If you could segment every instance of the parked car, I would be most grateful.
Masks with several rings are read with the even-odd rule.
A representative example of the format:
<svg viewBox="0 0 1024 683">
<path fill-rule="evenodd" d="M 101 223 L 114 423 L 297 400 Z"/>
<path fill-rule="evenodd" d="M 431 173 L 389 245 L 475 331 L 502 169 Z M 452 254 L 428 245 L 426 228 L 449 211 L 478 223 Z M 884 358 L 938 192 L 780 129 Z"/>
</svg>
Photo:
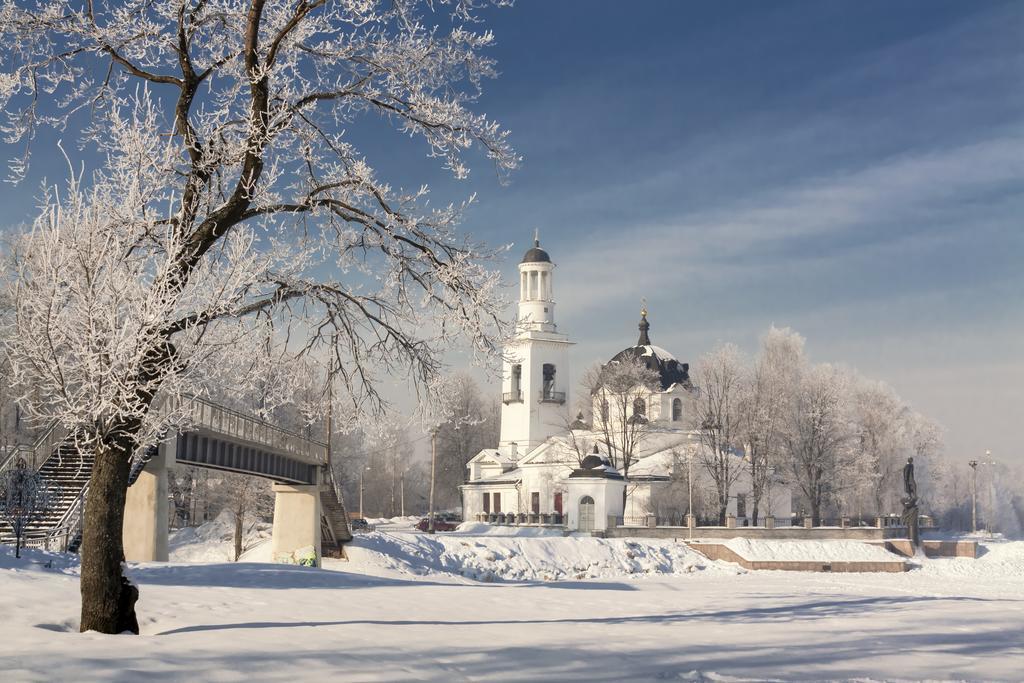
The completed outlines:
<svg viewBox="0 0 1024 683">
<path fill-rule="evenodd" d="M 359 532 L 366 531 L 370 530 L 370 526 L 367 520 L 362 518 L 358 518 L 350 520 L 350 527 L 352 532 Z"/>
<path fill-rule="evenodd" d="M 462 521 L 456 515 L 442 514 L 436 514 L 434 517 L 434 527 L 435 531 L 454 531 Z M 417 529 L 424 532 L 429 531 L 429 517 L 424 517 L 417 525 Z"/>
</svg>

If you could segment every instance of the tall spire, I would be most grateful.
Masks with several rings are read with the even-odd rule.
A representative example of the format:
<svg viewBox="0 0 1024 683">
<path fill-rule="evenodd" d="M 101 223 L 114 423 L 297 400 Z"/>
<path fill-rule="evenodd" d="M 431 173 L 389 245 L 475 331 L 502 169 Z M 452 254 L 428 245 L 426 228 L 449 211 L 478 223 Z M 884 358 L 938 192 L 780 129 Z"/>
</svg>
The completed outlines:
<svg viewBox="0 0 1024 683">
<path fill-rule="evenodd" d="M 650 324 L 647 320 L 647 310 L 646 301 L 644 298 L 641 313 L 641 319 L 638 326 L 640 334 L 637 346 L 650 346 L 651 344 L 648 332 L 650 328 Z"/>
<path fill-rule="evenodd" d="M 539 243 L 539 228 L 535 228 L 534 235 L 534 246 L 535 248 L 539 248 L 540 244 Z"/>
</svg>

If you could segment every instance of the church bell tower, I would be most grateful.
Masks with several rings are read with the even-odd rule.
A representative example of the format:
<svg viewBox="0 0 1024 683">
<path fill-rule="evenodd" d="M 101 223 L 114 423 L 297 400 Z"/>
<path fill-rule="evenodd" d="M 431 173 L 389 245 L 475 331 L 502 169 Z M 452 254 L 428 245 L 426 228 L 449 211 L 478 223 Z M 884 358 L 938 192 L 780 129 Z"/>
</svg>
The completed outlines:
<svg viewBox="0 0 1024 683">
<path fill-rule="evenodd" d="M 505 350 L 507 356 L 503 368 L 500 452 L 514 459 L 522 457 L 553 435 L 563 432 L 568 424 L 569 378 L 568 350 L 571 343 L 567 336 L 558 332 L 554 317 L 553 276 L 554 266 L 548 253 L 540 247 L 539 236 L 535 235 L 533 247 L 526 252 L 518 267 L 520 278 L 520 294 L 518 306 L 518 332 Z"/>
</svg>

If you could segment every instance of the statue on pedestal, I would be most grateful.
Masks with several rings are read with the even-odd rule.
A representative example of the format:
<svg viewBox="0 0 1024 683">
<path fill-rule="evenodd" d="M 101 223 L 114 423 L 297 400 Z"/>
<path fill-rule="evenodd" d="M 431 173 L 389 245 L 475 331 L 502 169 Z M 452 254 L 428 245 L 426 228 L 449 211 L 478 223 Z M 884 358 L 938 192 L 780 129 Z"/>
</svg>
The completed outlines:
<svg viewBox="0 0 1024 683">
<path fill-rule="evenodd" d="M 906 496 L 901 501 L 904 506 L 902 520 L 908 531 L 912 545 L 916 548 L 920 547 L 919 520 L 919 511 L 917 489 L 914 473 L 913 457 L 909 457 L 907 463 L 903 469 L 904 488 Z"/>
</svg>

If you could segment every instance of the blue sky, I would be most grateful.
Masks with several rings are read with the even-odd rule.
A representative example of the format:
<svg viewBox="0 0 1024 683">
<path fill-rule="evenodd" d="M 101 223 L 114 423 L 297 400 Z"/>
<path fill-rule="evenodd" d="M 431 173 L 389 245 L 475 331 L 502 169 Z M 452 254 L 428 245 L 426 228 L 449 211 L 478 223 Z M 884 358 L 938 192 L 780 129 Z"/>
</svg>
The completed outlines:
<svg viewBox="0 0 1024 683">
<path fill-rule="evenodd" d="M 515 264 L 536 227 L 555 261 L 559 326 L 576 340 L 574 373 L 634 342 L 641 297 L 649 302 L 653 341 L 692 363 L 719 342 L 731 341 L 752 352 L 768 325 L 791 326 L 806 336 L 813 360 L 845 363 L 893 385 L 905 399 L 946 426 L 949 454 L 966 460 L 990 448 L 997 459 L 1024 461 L 1024 453 L 1011 428 L 1024 416 L 1024 21 L 1024 3 L 971 1 L 725 2 L 561 0 L 519 0 L 514 8 L 486 10 L 488 25 L 497 34 L 500 78 L 489 84 L 479 107 L 509 127 L 525 164 L 504 187 L 480 160 L 468 182 L 451 181 L 416 145 L 369 125 L 357 141 L 397 184 L 432 183 L 436 202 L 479 193 L 465 228 L 491 244 L 516 243 L 503 269 L 514 283 Z M 10 223 L 30 218 L 30 191 L 3 185 L 0 192 Z M 65 173 L 56 156 L 43 153 L 29 181 Z"/>
<path fill-rule="evenodd" d="M 512 11 L 493 12 L 502 77 L 490 86 L 484 107 L 508 125 L 526 161 L 508 187 L 498 187 L 485 171 L 471 183 L 481 197 L 468 222 L 474 231 L 494 242 L 515 241 L 517 257 L 536 226 L 558 265 L 556 289 L 560 327 L 579 342 L 572 357 L 575 372 L 634 342 L 640 297 L 648 298 L 654 341 L 691 363 L 720 341 L 733 341 L 751 352 L 768 325 L 792 326 L 806 336 L 813 360 L 845 363 L 892 384 L 914 406 L 945 424 L 949 454 L 966 459 L 991 448 L 996 459 L 1024 460 L 1012 429 L 1024 412 L 1024 4 L 988 2 L 519 2 Z"/>
</svg>

